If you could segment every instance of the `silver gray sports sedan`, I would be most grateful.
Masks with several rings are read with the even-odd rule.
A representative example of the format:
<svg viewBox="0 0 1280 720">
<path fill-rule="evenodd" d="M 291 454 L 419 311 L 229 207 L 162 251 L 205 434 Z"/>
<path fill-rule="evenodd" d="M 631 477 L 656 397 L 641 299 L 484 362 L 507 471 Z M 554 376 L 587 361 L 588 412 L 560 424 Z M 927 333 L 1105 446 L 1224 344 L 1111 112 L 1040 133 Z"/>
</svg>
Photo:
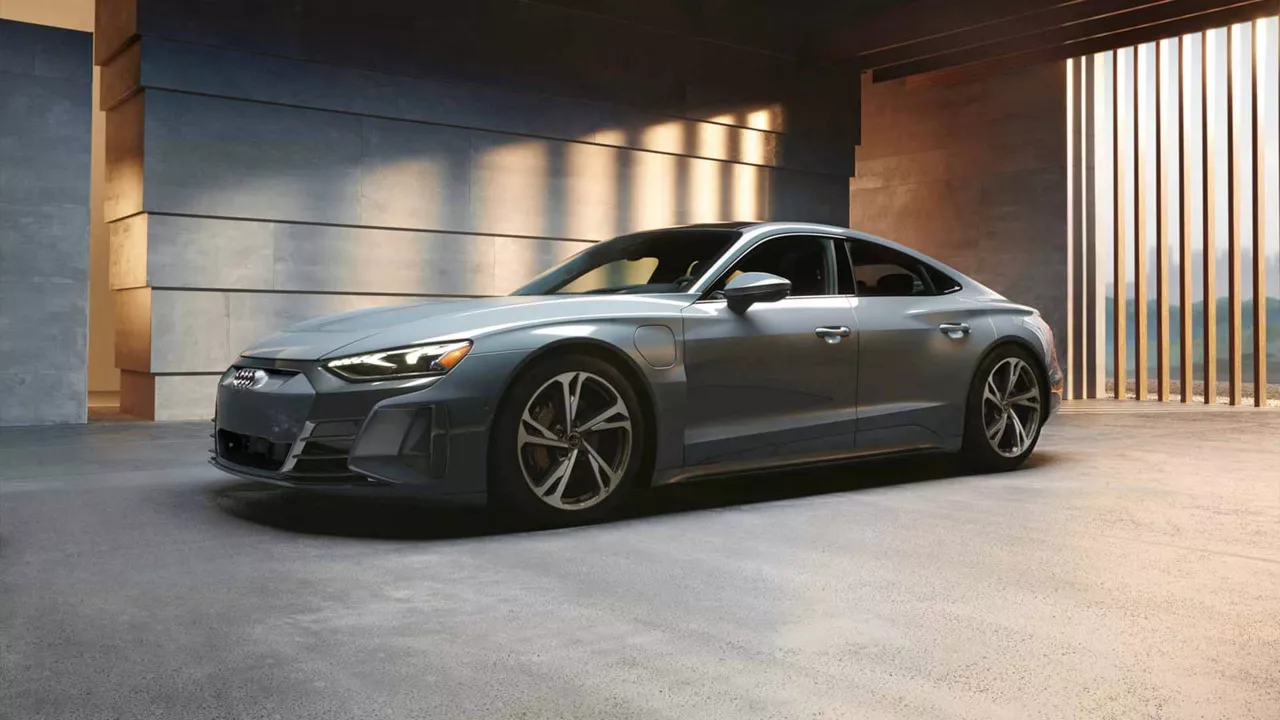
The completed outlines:
<svg viewBox="0 0 1280 720">
<path fill-rule="evenodd" d="M 810 224 L 769 222 L 699 225 L 631 234 L 594 245 L 505 297 L 420 303 L 346 313 L 299 323 L 247 349 L 219 381 L 212 463 L 233 475 L 296 487 L 365 488 L 425 495 L 442 502 L 490 503 L 545 523 L 593 519 L 613 512 L 638 488 L 709 476 L 912 452 L 956 452 L 968 466 L 984 471 L 1013 470 L 1026 460 L 1061 398 L 1062 380 L 1051 330 L 1034 309 L 1011 302 L 966 276 L 908 248 L 848 229 Z"/>
</svg>

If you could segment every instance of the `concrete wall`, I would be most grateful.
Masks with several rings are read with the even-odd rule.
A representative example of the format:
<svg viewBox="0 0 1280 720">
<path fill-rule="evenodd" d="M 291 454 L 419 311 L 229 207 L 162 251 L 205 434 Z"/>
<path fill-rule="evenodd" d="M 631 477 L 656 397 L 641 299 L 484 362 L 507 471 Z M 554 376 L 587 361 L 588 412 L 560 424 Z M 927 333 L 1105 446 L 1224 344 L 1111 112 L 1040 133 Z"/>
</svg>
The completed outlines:
<svg viewBox="0 0 1280 720">
<path fill-rule="evenodd" d="M 790 218 L 841 223 L 848 217 L 847 190 L 856 139 L 857 85 L 848 75 L 800 67 L 782 2 L 773 14 L 743 13 L 710 1 L 693 17 L 686 2 L 611 2 L 611 17 L 547 3 L 484 0 L 468 3 L 167 3 L 142 0 L 99 0 L 97 60 L 104 65 L 101 102 L 108 109 L 106 218 L 110 224 L 112 283 L 117 299 L 117 353 L 124 411 L 155 418 L 206 417 L 211 410 L 216 377 L 246 344 L 289 323 L 320 314 L 429 296 L 470 296 L 505 293 L 588 243 L 637 229 L 731 218 Z"/>
<path fill-rule="evenodd" d="M 119 371 L 115 368 L 114 347 L 114 299 L 109 283 L 108 233 L 102 214 L 102 190 L 104 181 L 105 159 L 104 151 L 105 113 L 95 105 L 92 120 L 90 201 L 88 388 L 91 406 L 97 393 L 109 404 L 119 389 Z M 94 29 L 94 0 L 0 0 L 0 18 L 92 33 Z M 99 69 L 93 69 L 93 98 L 98 96 Z"/>
<path fill-rule="evenodd" d="M 85 376 L 87 337 L 91 74 L 91 34 L 0 19 L 0 425 L 83 422 L 87 413 Z"/>
<path fill-rule="evenodd" d="M 1053 328 L 1065 363 L 1067 296 L 1067 225 L 1066 74 L 1062 63 L 1035 66 L 998 75 L 943 82 L 910 79 L 863 86 L 863 120 L 856 175 L 850 186 L 850 225 L 927 252 L 1012 299 L 1039 308 Z"/>
</svg>

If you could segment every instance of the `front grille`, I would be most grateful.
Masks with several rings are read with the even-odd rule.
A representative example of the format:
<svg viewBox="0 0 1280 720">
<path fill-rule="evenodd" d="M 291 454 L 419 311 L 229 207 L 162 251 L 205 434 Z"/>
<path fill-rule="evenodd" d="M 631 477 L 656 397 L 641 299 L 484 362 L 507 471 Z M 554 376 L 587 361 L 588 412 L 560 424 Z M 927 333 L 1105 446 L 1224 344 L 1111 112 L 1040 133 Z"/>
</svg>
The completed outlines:
<svg viewBox="0 0 1280 720">
<path fill-rule="evenodd" d="M 287 459 L 291 445 L 288 443 L 274 442 L 265 438 L 241 434 L 221 429 L 217 433 L 218 456 L 227 461 L 244 467 L 272 472 L 280 471 Z"/>
</svg>

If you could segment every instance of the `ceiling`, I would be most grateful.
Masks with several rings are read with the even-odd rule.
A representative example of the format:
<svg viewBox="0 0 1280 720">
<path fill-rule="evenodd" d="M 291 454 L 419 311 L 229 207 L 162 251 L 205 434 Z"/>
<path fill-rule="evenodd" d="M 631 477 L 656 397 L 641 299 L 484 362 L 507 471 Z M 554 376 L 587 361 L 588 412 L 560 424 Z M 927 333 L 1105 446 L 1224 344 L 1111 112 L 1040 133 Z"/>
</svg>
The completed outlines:
<svg viewBox="0 0 1280 720">
<path fill-rule="evenodd" d="M 1257 19 L 1280 12 L 1278 0 L 914 0 L 895 2 L 891 0 L 871 9 L 858 2 L 830 21 L 829 29 L 817 42 L 816 54 L 824 62 L 850 63 L 872 74 L 873 81 L 884 81 L 947 70 L 996 71 L 1010 67 L 1059 60 Z"/>
</svg>

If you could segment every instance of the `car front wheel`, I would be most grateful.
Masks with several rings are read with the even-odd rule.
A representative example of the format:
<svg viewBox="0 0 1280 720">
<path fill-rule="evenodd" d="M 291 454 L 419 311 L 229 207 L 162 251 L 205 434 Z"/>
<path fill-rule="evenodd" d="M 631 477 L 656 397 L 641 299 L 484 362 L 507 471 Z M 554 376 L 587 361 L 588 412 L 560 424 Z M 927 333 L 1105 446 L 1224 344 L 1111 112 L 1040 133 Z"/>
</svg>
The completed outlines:
<svg viewBox="0 0 1280 720">
<path fill-rule="evenodd" d="M 610 364 L 592 356 L 568 355 L 539 362 L 518 376 L 498 409 L 491 449 L 490 493 L 497 507 L 542 524 L 561 524 L 597 520 L 614 512 L 627 497 L 643 465 L 645 429 L 639 398 L 628 380 Z"/>
</svg>

